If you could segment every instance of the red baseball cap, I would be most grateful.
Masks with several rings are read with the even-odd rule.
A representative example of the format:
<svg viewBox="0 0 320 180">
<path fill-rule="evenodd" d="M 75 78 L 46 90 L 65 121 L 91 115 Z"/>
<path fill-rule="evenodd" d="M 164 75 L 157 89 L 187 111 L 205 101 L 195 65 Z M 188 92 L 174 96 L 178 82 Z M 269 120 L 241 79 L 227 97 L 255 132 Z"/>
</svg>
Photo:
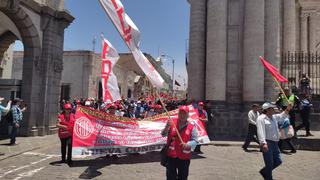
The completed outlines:
<svg viewBox="0 0 320 180">
<path fill-rule="evenodd" d="M 179 113 L 183 111 L 184 112 L 189 113 L 189 108 L 186 106 L 180 106 L 179 109 Z"/>
<path fill-rule="evenodd" d="M 200 106 L 204 106 L 204 103 L 203 102 L 199 102 L 198 105 Z"/>
<path fill-rule="evenodd" d="M 72 108 L 71 104 L 65 104 L 64 107 L 64 109 L 72 109 Z"/>
</svg>

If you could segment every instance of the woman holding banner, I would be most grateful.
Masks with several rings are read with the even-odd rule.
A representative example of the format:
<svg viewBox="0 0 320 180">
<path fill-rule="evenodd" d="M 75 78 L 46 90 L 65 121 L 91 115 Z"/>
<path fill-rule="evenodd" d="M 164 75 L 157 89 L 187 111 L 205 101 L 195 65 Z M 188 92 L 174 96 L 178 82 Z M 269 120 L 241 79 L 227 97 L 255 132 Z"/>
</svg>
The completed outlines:
<svg viewBox="0 0 320 180">
<path fill-rule="evenodd" d="M 166 166 L 167 172 L 166 171 L 167 180 L 177 180 L 177 176 L 179 180 L 187 180 L 189 172 L 189 168 L 191 156 L 191 150 L 194 150 L 197 144 L 197 134 L 196 129 L 194 125 L 188 121 L 189 113 L 189 108 L 186 106 L 181 106 L 179 109 L 178 118 L 173 120 L 169 119 L 167 124 L 163 130 L 162 133 L 163 136 L 168 136 L 167 141 L 167 146 L 168 146 L 166 154 L 167 156 L 167 162 Z"/>
<path fill-rule="evenodd" d="M 66 150 L 68 146 L 67 162 L 69 166 L 70 165 L 72 164 L 72 136 L 74 124 L 75 119 L 74 114 L 71 113 L 72 109 L 72 105 L 70 104 L 66 104 L 62 107 L 64 108 L 63 111 L 58 117 L 57 127 L 59 128 L 58 134 L 61 142 L 61 150 L 62 158 L 61 163 L 65 163 L 66 161 Z"/>
</svg>

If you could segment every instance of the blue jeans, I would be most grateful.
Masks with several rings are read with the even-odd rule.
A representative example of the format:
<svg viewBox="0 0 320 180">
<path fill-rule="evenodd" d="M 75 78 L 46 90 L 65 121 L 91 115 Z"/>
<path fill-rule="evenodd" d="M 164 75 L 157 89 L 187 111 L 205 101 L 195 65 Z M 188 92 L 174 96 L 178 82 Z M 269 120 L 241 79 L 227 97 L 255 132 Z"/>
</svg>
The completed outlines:
<svg viewBox="0 0 320 180">
<path fill-rule="evenodd" d="M 268 150 L 267 152 L 263 152 L 263 156 L 265 164 L 265 167 L 260 171 L 265 175 L 265 179 L 268 180 L 272 180 L 272 170 L 279 166 L 282 162 L 280 155 L 280 151 L 278 146 L 278 142 L 272 141 L 267 140 Z"/>
<path fill-rule="evenodd" d="M 16 140 L 17 130 L 18 128 L 14 125 L 16 124 L 13 124 L 9 125 L 9 128 L 11 128 L 11 131 L 9 135 L 10 137 L 10 144 L 15 144 Z"/>
</svg>

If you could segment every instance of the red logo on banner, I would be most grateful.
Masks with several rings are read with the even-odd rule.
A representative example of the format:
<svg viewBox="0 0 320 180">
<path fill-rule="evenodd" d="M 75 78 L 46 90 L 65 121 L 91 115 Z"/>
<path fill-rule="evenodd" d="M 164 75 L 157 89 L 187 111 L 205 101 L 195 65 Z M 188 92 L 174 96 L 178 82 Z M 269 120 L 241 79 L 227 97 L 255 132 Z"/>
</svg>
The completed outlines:
<svg viewBox="0 0 320 180">
<path fill-rule="evenodd" d="M 130 45 L 130 42 L 132 38 L 131 34 L 131 30 L 132 30 L 130 25 L 129 24 L 127 29 L 125 26 L 124 20 L 123 13 L 124 15 L 124 11 L 123 7 L 118 7 L 117 2 L 114 0 L 112 0 L 113 5 L 117 12 L 118 17 L 120 21 L 121 26 L 123 35 L 123 39 L 124 38 L 126 43 L 129 45 Z"/>
<path fill-rule="evenodd" d="M 77 136 L 82 139 L 86 139 L 93 133 L 94 129 L 94 128 L 90 120 L 85 117 L 81 117 L 76 121 L 74 129 Z"/>
</svg>

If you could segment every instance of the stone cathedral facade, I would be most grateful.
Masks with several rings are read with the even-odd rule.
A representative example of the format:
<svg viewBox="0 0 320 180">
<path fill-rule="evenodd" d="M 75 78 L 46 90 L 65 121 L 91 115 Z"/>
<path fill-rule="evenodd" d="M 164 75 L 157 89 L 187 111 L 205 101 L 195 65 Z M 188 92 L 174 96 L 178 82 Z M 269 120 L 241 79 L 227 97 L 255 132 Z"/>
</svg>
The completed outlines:
<svg viewBox="0 0 320 180">
<path fill-rule="evenodd" d="M 279 69 L 281 64 L 281 53 L 298 51 L 315 52 L 320 49 L 320 1 L 316 0 L 189 0 L 190 9 L 189 63 L 187 67 L 188 75 L 188 99 L 197 101 L 204 100 L 207 102 L 207 109 L 215 115 L 210 118 L 209 129 L 208 131 L 211 136 L 224 138 L 235 137 L 242 137 L 246 134 L 247 120 L 247 111 L 251 103 L 261 103 L 265 101 L 274 101 L 279 91 L 271 76 L 265 71 L 258 58 L 262 56 Z"/>
</svg>

